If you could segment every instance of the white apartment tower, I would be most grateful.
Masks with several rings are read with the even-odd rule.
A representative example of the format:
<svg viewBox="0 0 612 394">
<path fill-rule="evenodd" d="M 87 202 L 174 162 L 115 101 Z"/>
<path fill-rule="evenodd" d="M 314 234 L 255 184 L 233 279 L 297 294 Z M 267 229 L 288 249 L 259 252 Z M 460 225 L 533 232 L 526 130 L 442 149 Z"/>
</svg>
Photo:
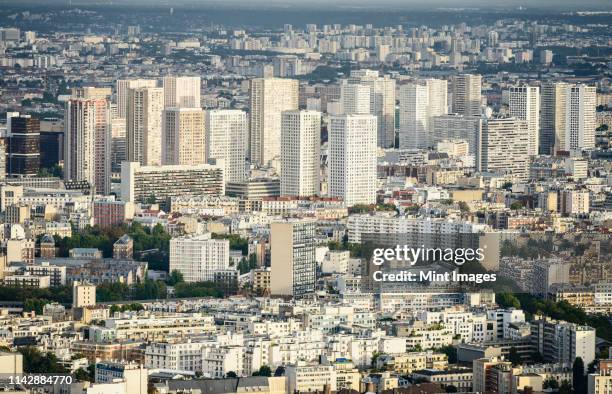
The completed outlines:
<svg viewBox="0 0 612 394">
<path fill-rule="evenodd" d="M 399 147 L 402 149 L 420 149 L 432 146 L 434 142 L 434 129 L 433 118 L 442 115 L 447 114 L 448 110 L 447 97 L 447 81 L 434 79 L 425 79 L 400 86 L 399 94 L 400 104 L 400 110 Z"/>
<path fill-rule="evenodd" d="M 354 84 L 366 85 L 370 87 L 370 114 L 377 115 L 378 127 L 378 146 L 386 148 L 393 147 L 395 143 L 395 100 L 396 94 L 395 89 L 396 87 L 395 80 L 385 75 L 382 78 L 377 70 L 352 70 L 349 79 L 349 83 Z"/>
<path fill-rule="evenodd" d="M 540 91 L 539 87 L 531 86 L 516 86 L 509 88 L 509 112 L 510 116 L 527 122 L 529 130 L 529 155 L 538 155 L 539 151 L 540 108 Z"/>
<path fill-rule="evenodd" d="M 229 240 L 221 239 L 212 239 L 211 234 L 207 233 L 201 235 L 180 237 L 171 239 L 169 247 L 169 268 L 170 272 L 175 270 L 182 273 L 185 282 L 190 282 L 213 281 L 215 272 L 229 268 Z"/>
<path fill-rule="evenodd" d="M 330 117 L 329 124 L 329 196 L 342 198 L 347 206 L 358 204 L 374 204 L 376 200 L 377 175 L 376 141 L 377 121 L 374 115 L 342 115 Z"/>
<path fill-rule="evenodd" d="M 565 125 L 566 117 L 567 95 L 568 88 L 572 85 L 563 82 L 543 83 L 541 90 L 540 136 L 539 153 L 549 155 L 565 149 Z"/>
<path fill-rule="evenodd" d="M 241 182 L 245 180 L 246 176 L 246 169 L 245 165 L 246 161 L 247 148 L 246 143 L 248 135 L 247 116 L 245 112 L 240 110 L 207 110 L 204 115 L 206 140 L 205 143 L 205 158 L 207 162 L 211 159 L 219 160 L 223 158 L 225 166 L 225 178 L 226 182 Z"/>
<path fill-rule="evenodd" d="M 297 80 L 277 78 L 255 78 L 250 81 L 250 155 L 251 163 L 263 166 L 269 165 L 280 157 L 281 123 L 281 112 L 298 109 L 299 85 Z"/>
<path fill-rule="evenodd" d="M 131 80 L 117 80 L 116 85 L 116 92 L 117 112 L 116 117 L 125 119 L 127 117 L 128 97 L 128 93 L 130 89 L 143 88 L 147 87 L 152 88 L 157 87 L 157 81 L 150 79 L 133 79 Z"/>
<path fill-rule="evenodd" d="M 498 118 L 494 119 L 490 119 L 484 123 L 479 148 L 477 167 L 478 171 L 507 174 L 519 180 L 524 180 L 528 178 L 529 164 L 529 131 L 527 122 L 513 118 Z"/>
<path fill-rule="evenodd" d="M 202 108 L 167 108 L 163 113 L 163 133 L 162 138 L 163 142 L 162 149 L 163 164 L 168 165 L 195 165 L 205 163 L 205 153 L 204 144 L 205 140 L 204 129 L 204 114 Z"/>
<path fill-rule="evenodd" d="M 452 107 L 452 112 L 455 113 L 467 116 L 481 116 L 481 75 L 463 74 L 452 76 L 451 83 Z"/>
<path fill-rule="evenodd" d="M 286 222 L 271 223 L 270 228 L 271 258 L 271 271 L 270 286 L 272 295 L 300 297 L 313 293 L 315 289 L 316 275 L 315 249 L 316 245 L 316 224 L 311 221 L 288 221 Z"/>
<path fill-rule="evenodd" d="M 126 138 L 127 160 L 131 162 L 138 162 L 145 166 L 156 165 L 161 165 L 162 161 L 161 153 L 162 139 L 162 115 L 164 108 L 164 92 L 163 88 L 136 88 L 129 90 L 128 95 L 127 125 Z"/>
<path fill-rule="evenodd" d="M 466 116 L 455 114 L 444 115 L 433 117 L 434 141 L 436 143 L 447 140 L 465 140 L 468 144 L 470 155 L 477 155 L 478 149 L 478 141 L 480 141 L 482 130 L 482 118 L 475 116 Z"/>
<path fill-rule="evenodd" d="M 565 144 L 565 151 L 588 149 L 595 147 L 596 109 L 596 87 L 583 85 L 575 85 L 567 88 L 566 97 Z"/>
<path fill-rule="evenodd" d="M 319 194 L 319 188 L 321 113 L 316 111 L 305 111 L 295 110 L 282 112 L 281 143 L 281 195 L 294 196 L 311 196 Z"/>
<path fill-rule="evenodd" d="M 107 99 L 96 99 L 72 98 L 66 103 L 65 116 L 64 159 L 64 180 L 87 181 L 94 188 L 96 193 L 106 194 L 110 193 L 110 167 L 111 155 L 110 148 L 111 144 L 109 103 Z"/>
<path fill-rule="evenodd" d="M 364 84 L 350 84 L 345 81 L 341 86 L 341 90 L 340 99 L 342 107 L 342 114 L 371 114 L 370 96 L 371 88 Z"/>
<path fill-rule="evenodd" d="M 163 77 L 163 85 L 165 97 L 164 104 L 166 108 L 172 107 L 199 108 L 201 105 L 200 95 L 201 87 L 201 77 L 191 76 L 180 77 L 176 76 Z"/>
</svg>

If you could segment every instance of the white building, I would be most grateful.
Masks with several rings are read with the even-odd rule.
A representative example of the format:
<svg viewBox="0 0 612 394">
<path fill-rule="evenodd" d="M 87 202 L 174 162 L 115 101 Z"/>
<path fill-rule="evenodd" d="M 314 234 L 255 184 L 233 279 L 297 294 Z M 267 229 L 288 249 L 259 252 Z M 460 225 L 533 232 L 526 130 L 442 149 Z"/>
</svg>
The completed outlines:
<svg viewBox="0 0 612 394">
<path fill-rule="evenodd" d="M 110 134 L 110 120 L 109 103 L 107 99 L 72 98 L 66 103 L 65 116 L 64 153 L 64 180 L 87 181 L 95 188 L 96 192 L 106 194 L 110 193 L 110 161 L 111 157 L 110 150 L 111 139 Z"/>
<path fill-rule="evenodd" d="M 426 148 L 432 146 L 434 141 L 434 129 L 433 118 L 448 113 L 447 94 L 447 81 L 434 79 L 425 79 L 400 86 L 399 94 L 400 108 L 399 147 L 402 149 L 415 149 Z"/>
<path fill-rule="evenodd" d="M 193 76 L 187 77 L 168 76 L 163 78 L 163 86 L 165 98 L 164 101 L 164 106 L 167 108 L 173 107 L 186 108 L 199 108 L 201 105 L 200 99 L 201 81 L 200 77 Z"/>
<path fill-rule="evenodd" d="M 287 379 L 287 393 L 302 392 L 314 392 L 325 391 L 326 388 L 332 391 L 336 391 L 336 371 L 332 365 L 310 364 L 303 362 L 298 362 L 296 365 L 287 365 L 285 372 Z"/>
<path fill-rule="evenodd" d="M 299 85 L 297 80 L 274 78 L 257 78 L 250 80 L 250 158 L 252 163 L 262 166 L 267 166 L 280 157 L 281 123 L 281 112 L 298 109 Z"/>
<path fill-rule="evenodd" d="M 282 113 L 281 144 L 281 196 L 311 196 L 319 194 L 320 150 L 321 113 L 314 111 L 286 111 Z"/>
<path fill-rule="evenodd" d="M 117 80 L 116 85 L 116 92 L 117 112 L 116 117 L 119 118 L 126 119 L 127 115 L 128 101 L 128 93 L 130 89 L 143 88 L 153 88 L 157 86 L 157 81 L 150 79 L 133 79 L 131 80 Z"/>
<path fill-rule="evenodd" d="M 369 86 L 370 88 L 370 114 L 377 116 L 378 126 L 378 135 L 377 139 L 379 147 L 393 147 L 395 143 L 395 86 L 396 88 L 395 80 L 387 76 L 379 76 L 378 70 L 352 70 L 348 82 Z"/>
<path fill-rule="evenodd" d="M 207 110 L 204 115 L 206 140 L 205 145 L 205 157 L 206 161 L 223 159 L 225 163 L 225 176 L 226 182 L 241 182 L 245 180 L 246 176 L 246 169 L 247 143 L 248 133 L 247 116 L 245 112 L 240 110 Z"/>
<path fill-rule="evenodd" d="M 347 206 L 358 204 L 374 204 L 376 200 L 376 168 L 377 164 L 376 151 L 376 142 L 377 120 L 374 115 L 343 115 L 339 116 L 331 116 L 329 124 L 329 196 L 342 198 Z"/>
<path fill-rule="evenodd" d="M 481 75 L 463 74 L 452 76 L 451 83 L 452 107 L 452 112 L 462 115 L 469 116 L 481 116 L 481 89 L 482 79 Z"/>
<path fill-rule="evenodd" d="M 535 86 L 518 86 L 509 88 L 509 112 L 510 116 L 527 122 L 529 133 L 529 155 L 538 155 L 539 149 L 540 115 L 540 88 Z"/>
<path fill-rule="evenodd" d="M 127 161 L 134 161 L 139 162 L 143 165 L 161 165 L 162 129 L 162 114 L 164 107 L 164 92 L 163 88 L 135 88 L 128 91 L 128 100 L 126 138 Z"/>
<path fill-rule="evenodd" d="M 479 146 L 477 169 L 483 172 L 487 172 L 507 174 L 512 177 L 521 180 L 528 178 L 529 166 L 529 129 L 526 122 L 513 118 L 497 118 L 486 121 L 483 127 L 482 136 Z"/>
<path fill-rule="evenodd" d="M 344 82 L 341 86 L 341 96 L 340 98 L 343 114 L 370 114 L 371 110 L 370 101 L 370 87 L 364 84 L 348 83 Z"/>
<path fill-rule="evenodd" d="M 595 145 L 596 113 L 596 87 L 581 85 L 576 85 L 568 88 L 566 95 L 565 144 L 565 151 L 592 149 Z"/>
<path fill-rule="evenodd" d="M 125 383 L 126 393 L 145 394 L 147 393 L 148 381 L 147 369 L 140 365 L 134 363 L 114 362 L 100 362 L 95 364 L 95 383 L 112 383 L 122 379 Z"/>
<path fill-rule="evenodd" d="M 170 253 L 169 272 L 176 270 L 183 274 L 185 282 L 214 281 L 214 272 L 229 269 L 229 240 L 221 239 L 212 239 L 211 234 L 207 233 L 202 235 L 181 237 L 170 239 Z"/>
<path fill-rule="evenodd" d="M 478 143 L 482 136 L 482 118 L 477 116 L 466 116 L 455 114 L 436 116 L 433 119 L 433 128 L 434 142 L 439 142 L 447 140 L 462 140 L 466 141 L 469 147 L 468 152 L 471 155 L 476 155 L 478 151 Z"/>
</svg>

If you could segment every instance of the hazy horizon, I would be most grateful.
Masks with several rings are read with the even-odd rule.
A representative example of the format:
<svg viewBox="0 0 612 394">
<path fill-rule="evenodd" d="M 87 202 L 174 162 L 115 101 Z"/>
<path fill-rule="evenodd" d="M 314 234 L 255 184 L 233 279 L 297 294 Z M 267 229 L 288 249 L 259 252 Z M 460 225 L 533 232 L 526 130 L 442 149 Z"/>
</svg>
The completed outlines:
<svg viewBox="0 0 612 394">
<path fill-rule="evenodd" d="M 218 1 L 204 0 L 179 0 L 175 1 L 161 0 L 13 0 L 4 0 L 0 2 L 5 5 L 23 6 L 37 4 L 55 6 L 59 5 L 86 6 L 150 6 L 157 7 L 161 6 L 176 7 L 187 6 L 191 7 L 198 6 L 217 8 L 244 7 L 250 8 L 255 6 L 288 9 L 294 8 L 301 9 L 313 9 L 324 6 L 330 9 L 377 9 L 383 12 L 385 7 L 396 9 L 414 9 L 435 11 L 436 8 L 448 8 L 453 9 L 470 8 L 493 9 L 517 9 L 521 6 L 524 10 L 537 9 L 580 10 L 589 10 L 589 8 L 612 10 L 612 2 L 608 0 L 588 0 L 579 2 L 571 0 L 464 0 L 460 2 L 445 0 L 430 0 L 425 5 L 422 1 L 414 0 L 382 0 L 378 1 L 358 0 L 335 0 L 331 5 L 329 1 L 321 0 L 312 0 L 305 4 L 302 0 L 225 0 L 221 5 Z"/>
</svg>

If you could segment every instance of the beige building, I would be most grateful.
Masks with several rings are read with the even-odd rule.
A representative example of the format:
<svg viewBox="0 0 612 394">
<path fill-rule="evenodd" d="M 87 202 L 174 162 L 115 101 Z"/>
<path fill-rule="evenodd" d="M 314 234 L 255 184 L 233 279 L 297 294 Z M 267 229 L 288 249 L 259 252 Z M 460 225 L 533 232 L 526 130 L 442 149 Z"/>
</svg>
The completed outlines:
<svg viewBox="0 0 612 394">
<path fill-rule="evenodd" d="M 607 360 L 599 360 L 599 366 L 598 373 L 590 374 L 588 376 L 588 394 L 608 394 L 612 392 L 612 360 Z"/>
<path fill-rule="evenodd" d="M 168 165 L 196 165 L 205 163 L 205 150 L 204 113 L 201 108 L 182 108 L 172 107 L 166 109 L 163 113 L 162 156 L 163 164 Z"/>
<path fill-rule="evenodd" d="M 272 223 L 270 227 L 271 251 L 271 274 L 270 287 L 272 295 L 300 297 L 314 292 L 316 276 L 315 246 L 315 223 L 311 221 L 289 221 Z"/>
<path fill-rule="evenodd" d="M 553 154 L 557 151 L 565 149 L 565 132 L 567 89 L 569 84 L 561 82 L 555 82 L 553 83 L 544 83 L 541 88 L 540 137 L 540 153 L 545 154 Z"/>
<path fill-rule="evenodd" d="M 73 281 L 73 308 L 80 308 L 90 306 L 96 305 L 96 286 L 92 284 L 86 283 L 81 283 L 77 281 Z"/>
<path fill-rule="evenodd" d="M 7 374 L 14 375 L 23 373 L 23 357 L 21 353 L 15 352 L 0 352 L 0 374 Z"/>
</svg>

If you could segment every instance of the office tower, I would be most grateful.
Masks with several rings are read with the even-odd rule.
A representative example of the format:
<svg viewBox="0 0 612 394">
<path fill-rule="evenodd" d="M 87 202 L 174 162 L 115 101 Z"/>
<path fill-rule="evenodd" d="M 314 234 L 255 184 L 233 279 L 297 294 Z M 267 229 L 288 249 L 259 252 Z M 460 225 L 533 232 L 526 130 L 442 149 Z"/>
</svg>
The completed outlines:
<svg viewBox="0 0 612 394">
<path fill-rule="evenodd" d="M 316 111 L 303 111 L 295 110 L 282 112 L 281 147 L 281 195 L 296 196 L 312 196 L 319 193 L 320 147 L 321 113 Z"/>
<path fill-rule="evenodd" d="M 174 107 L 163 110 L 163 142 L 162 149 L 163 163 L 166 165 L 193 165 L 205 163 L 205 154 L 204 143 L 205 139 L 204 130 L 204 114 L 202 108 L 178 108 Z"/>
<path fill-rule="evenodd" d="M 260 200 L 271 197 L 280 197 L 280 179 L 276 177 L 256 177 L 240 182 L 228 182 L 226 185 L 226 195 L 232 197 L 238 197 L 245 200 Z"/>
<path fill-rule="evenodd" d="M 440 115 L 446 114 L 448 109 L 447 100 L 447 82 L 443 80 L 431 79 L 423 79 L 415 82 L 400 86 L 399 96 L 400 102 L 400 108 L 399 147 L 405 149 L 419 149 L 431 147 L 434 141 L 433 118 Z"/>
<path fill-rule="evenodd" d="M 200 95 L 201 85 L 200 77 L 185 77 L 169 76 L 163 78 L 163 87 L 165 96 L 165 100 L 164 104 L 166 108 L 174 107 L 195 108 L 201 107 Z"/>
<path fill-rule="evenodd" d="M 126 132 L 126 138 L 127 160 L 140 162 L 143 165 L 161 165 L 162 113 L 164 109 L 164 88 L 136 88 L 129 90 L 128 95 L 127 125 Z"/>
<path fill-rule="evenodd" d="M 111 172 L 120 172 L 122 162 L 127 160 L 126 131 L 126 119 L 122 118 L 112 118 L 110 123 L 111 145 Z"/>
<path fill-rule="evenodd" d="M 433 118 L 434 140 L 435 143 L 445 140 L 463 140 L 467 142 L 469 148 L 468 153 L 471 155 L 476 155 L 478 151 L 478 141 L 480 140 L 482 131 L 482 118 L 475 116 L 466 116 L 454 114 L 436 116 Z"/>
<path fill-rule="evenodd" d="M 225 167 L 225 178 L 226 182 L 240 182 L 245 180 L 246 176 L 246 169 L 245 165 L 246 161 L 247 147 L 246 143 L 248 134 L 247 116 L 245 112 L 240 110 L 209 110 L 204 113 L 205 125 L 205 159 L 208 163 L 212 159 L 223 159 Z"/>
<path fill-rule="evenodd" d="M 193 197 L 200 196 L 220 196 L 225 194 L 224 170 L 222 166 L 209 164 L 189 165 L 142 166 L 136 162 L 123 162 L 121 169 L 121 199 L 125 201 L 141 203 L 154 201 L 156 203 L 164 204 L 173 196 Z"/>
<path fill-rule="evenodd" d="M 34 176 L 38 173 L 40 166 L 40 121 L 27 115 L 20 116 L 11 118 L 11 122 L 8 139 L 8 161 L 7 176 Z"/>
<path fill-rule="evenodd" d="M 266 166 L 280 157 L 281 121 L 281 112 L 298 109 L 299 84 L 297 80 L 274 78 L 257 78 L 250 81 L 250 155 L 251 163 L 261 166 Z"/>
<path fill-rule="evenodd" d="M 109 104 L 106 99 L 95 99 L 73 98 L 66 103 L 65 117 L 64 164 L 64 179 L 76 181 L 87 181 L 93 187 L 97 193 L 106 194 L 110 193 L 110 137 Z"/>
<path fill-rule="evenodd" d="M 477 169 L 482 172 L 486 172 L 506 174 L 519 180 L 524 180 L 528 178 L 529 162 L 529 130 L 527 122 L 513 118 L 496 118 L 487 120 L 483 125 L 482 136 L 479 146 Z"/>
<path fill-rule="evenodd" d="M 452 105 L 452 112 L 455 113 L 468 116 L 481 116 L 481 75 L 463 74 L 452 76 L 451 83 Z"/>
<path fill-rule="evenodd" d="M 116 92 L 117 112 L 116 117 L 121 118 L 127 118 L 128 96 L 129 90 L 132 89 L 150 87 L 148 88 L 153 88 L 157 86 L 157 81 L 149 79 L 133 79 L 131 80 L 117 80 L 116 85 Z"/>
<path fill-rule="evenodd" d="M 225 239 L 213 239 L 210 232 L 205 234 L 172 238 L 169 247 L 169 268 L 170 272 L 177 271 L 182 274 L 185 282 L 194 282 L 213 281 L 215 272 L 228 269 L 230 253 L 229 240 Z"/>
<path fill-rule="evenodd" d="M 379 147 L 393 147 L 395 143 L 395 80 L 387 76 L 380 77 L 378 71 L 374 70 L 352 70 L 349 79 L 349 83 L 353 83 L 370 86 L 370 114 L 377 116 L 378 127 L 378 132 L 377 143 Z"/>
<path fill-rule="evenodd" d="M 313 293 L 315 289 L 316 273 L 315 248 L 316 244 L 316 226 L 314 222 L 308 221 L 289 221 L 270 224 L 271 262 L 271 279 L 270 286 L 272 295 L 291 296 L 298 298 Z"/>
<path fill-rule="evenodd" d="M 562 82 L 544 83 L 541 89 L 540 140 L 539 153 L 548 155 L 555 154 L 557 151 L 565 149 L 565 131 L 567 90 L 572 85 Z"/>
<path fill-rule="evenodd" d="M 510 116 L 527 122 L 529 129 L 529 142 L 530 146 L 529 151 L 530 155 L 537 155 L 539 151 L 540 107 L 540 92 L 539 87 L 526 86 L 509 87 L 509 112 Z"/>
<path fill-rule="evenodd" d="M 40 166 L 43 168 L 50 168 L 60 163 L 63 159 L 64 130 L 43 130 L 42 127 L 43 122 L 41 122 L 40 139 Z"/>
<path fill-rule="evenodd" d="M 342 198 L 347 206 L 358 204 L 374 204 L 376 200 L 377 163 L 376 152 L 376 134 L 377 126 L 376 117 L 372 115 L 340 115 L 330 117 L 329 128 L 329 196 Z"/>
<path fill-rule="evenodd" d="M 588 149 L 594 148 L 595 144 L 596 114 L 596 86 L 576 85 L 567 88 L 566 97 L 565 146 L 565 151 Z"/>
<path fill-rule="evenodd" d="M 360 84 L 351 84 L 344 82 L 341 86 L 341 98 L 340 96 L 342 111 L 343 114 L 370 114 L 371 110 L 370 103 L 370 92 L 371 90 L 369 86 Z"/>
</svg>

